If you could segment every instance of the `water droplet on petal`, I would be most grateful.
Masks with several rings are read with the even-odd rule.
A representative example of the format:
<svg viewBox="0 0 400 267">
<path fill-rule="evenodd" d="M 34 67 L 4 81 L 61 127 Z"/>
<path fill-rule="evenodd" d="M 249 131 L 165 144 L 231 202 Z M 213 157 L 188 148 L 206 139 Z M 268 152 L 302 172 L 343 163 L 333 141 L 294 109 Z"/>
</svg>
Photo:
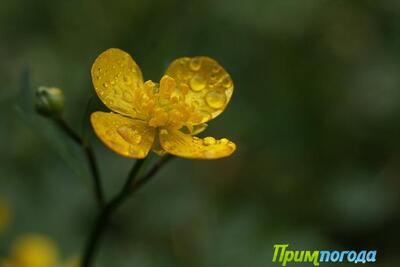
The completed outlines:
<svg viewBox="0 0 400 267">
<path fill-rule="evenodd" d="M 200 123 L 204 123 L 210 120 L 211 118 L 211 114 L 205 111 L 201 111 L 198 113 L 200 118 L 198 121 Z"/>
<path fill-rule="evenodd" d="M 211 73 L 210 76 L 210 81 L 213 85 L 214 84 L 217 82 L 217 75 L 213 73 Z"/>
<path fill-rule="evenodd" d="M 227 144 L 230 149 L 235 150 L 236 149 L 236 145 L 234 143 L 230 142 Z"/>
<path fill-rule="evenodd" d="M 184 95 L 188 94 L 189 90 L 189 86 L 188 85 L 183 83 L 183 84 L 180 85 L 180 89 L 183 95 L 184 93 Z"/>
<path fill-rule="evenodd" d="M 194 136 L 192 140 L 194 144 L 203 145 L 203 140 L 200 138 L 196 136 Z"/>
<path fill-rule="evenodd" d="M 106 89 L 107 88 L 109 87 L 108 83 L 104 82 L 103 85 Z"/>
<path fill-rule="evenodd" d="M 212 72 L 214 73 L 218 73 L 219 72 L 221 68 L 219 66 L 215 66 L 212 68 Z"/>
<path fill-rule="evenodd" d="M 193 91 L 200 91 L 204 89 L 206 85 L 206 81 L 202 76 L 196 75 L 190 80 L 190 86 Z"/>
<path fill-rule="evenodd" d="M 128 85 L 132 83 L 132 80 L 129 76 L 125 75 L 124 77 L 123 75 L 123 79 L 124 83 Z"/>
<path fill-rule="evenodd" d="M 229 88 L 232 87 L 232 81 L 229 76 L 228 76 L 224 78 L 222 82 L 222 84 L 225 88 Z"/>
<path fill-rule="evenodd" d="M 208 93 L 205 98 L 207 104 L 212 108 L 217 109 L 221 108 L 225 105 L 226 101 L 226 96 L 223 92 L 217 91 L 212 91 Z"/>
<path fill-rule="evenodd" d="M 192 58 L 190 62 L 190 68 L 194 71 L 198 71 L 201 67 L 201 62 L 200 58 L 196 57 L 198 58 Z"/>
<path fill-rule="evenodd" d="M 224 145 L 227 144 L 228 144 L 229 140 L 225 138 L 223 138 L 219 140 L 219 143 Z"/>
<path fill-rule="evenodd" d="M 117 129 L 117 131 L 123 139 L 129 143 L 136 145 L 140 143 L 142 140 L 142 136 L 138 133 L 139 132 L 131 127 L 132 126 L 123 125 Z"/>
<path fill-rule="evenodd" d="M 179 60 L 179 62 L 181 65 L 185 65 L 186 63 L 189 59 L 187 58 L 183 58 Z"/>
<path fill-rule="evenodd" d="M 214 145 L 216 142 L 215 138 L 211 137 L 205 137 L 203 140 L 203 144 L 207 146 L 212 145 Z"/>
</svg>

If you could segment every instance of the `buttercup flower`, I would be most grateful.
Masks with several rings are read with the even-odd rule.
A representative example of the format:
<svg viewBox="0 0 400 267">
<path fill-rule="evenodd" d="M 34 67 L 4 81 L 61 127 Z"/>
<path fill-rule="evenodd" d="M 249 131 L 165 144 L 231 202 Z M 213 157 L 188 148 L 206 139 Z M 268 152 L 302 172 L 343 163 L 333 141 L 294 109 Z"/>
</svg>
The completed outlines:
<svg viewBox="0 0 400 267">
<path fill-rule="evenodd" d="M 151 149 L 158 154 L 168 153 L 181 157 L 197 159 L 215 159 L 229 156 L 235 151 L 236 147 L 234 143 L 225 138 L 218 140 L 212 137 L 201 138 L 194 136 L 205 129 L 208 121 L 218 116 L 226 107 L 233 93 L 233 83 L 228 73 L 214 60 L 208 57 L 180 58 L 172 62 L 158 84 L 150 80 L 144 83 L 141 70 L 129 54 L 119 49 L 111 48 L 102 53 L 95 61 L 91 71 L 93 84 L 97 94 L 101 100 L 112 112 L 94 112 L 91 116 L 91 123 L 98 137 L 111 149 L 121 155 L 134 158 L 145 158 Z"/>
<path fill-rule="evenodd" d="M 0 267 L 79 267 L 79 262 L 76 258 L 72 258 L 65 262 L 60 261 L 58 248 L 54 242 L 44 235 L 38 234 L 27 234 L 19 239 L 14 243 L 10 253 L 9 257 L 0 260 Z"/>
<path fill-rule="evenodd" d="M 41 235 L 34 234 L 30 234 L 23 237 L 15 242 L 11 252 L 10 259 L 4 260 L 3 265 L 7 267 L 53 267 L 57 265 L 57 250 L 55 244 L 50 240 L 48 238 Z"/>
</svg>

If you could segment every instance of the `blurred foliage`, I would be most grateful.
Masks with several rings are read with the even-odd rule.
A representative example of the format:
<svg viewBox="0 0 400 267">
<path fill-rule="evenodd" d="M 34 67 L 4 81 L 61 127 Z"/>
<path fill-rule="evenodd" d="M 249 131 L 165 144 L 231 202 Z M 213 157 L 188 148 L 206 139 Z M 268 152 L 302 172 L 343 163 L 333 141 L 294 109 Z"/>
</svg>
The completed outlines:
<svg viewBox="0 0 400 267">
<path fill-rule="evenodd" d="M 6 200 L 14 218 L 0 240 L 0 251 L 8 250 L 16 237 L 32 232 L 48 235 L 58 244 L 63 258 L 80 253 L 96 210 L 87 168 L 82 152 L 50 123 L 34 113 L 32 95 L 35 88 L 41 85 L 54 86 L 64 89 L 66 100 L 66 118 L 76 130 L 81 131 L 89 97 L 94 95 L 90 77 L 90 67 L 97 55 L 109 47 L 118 47 L 129 52 L 141 67 L 146 79 L 158 80 L 173 59 L 184 56 L 206 55 L 217 59 L 231 75 L 235 84 L 234 96 L 226 111 L 209 125 L 206 135 L 230 137 L 239 147 L 233 157 L 216 161 L 194 161 L 179 159 L 162 170 L 156 179 L 121 209 L 115 218 L 100 251 L 99 266 L 201 266 L 260 267 L 271 266 L 273 244 L 286 242 L 299 249 L 378 249 L 378 266 L 399 266 L 400 180 L 400 2 L 393 0 L 372 1 L 322 0 L 230 0 L 159 1 L 131 0 L 100 1 L 90 0 L 52 1 L 48 0 L 4 0 L 0 11 L 0 152 L 0 197 Z M 117 191 L 133 162 L 110 152 L 89 132 L 96 149 L 108 197 Z M 105 109 L 95 96 L 89 110 Z"/>
</svg>

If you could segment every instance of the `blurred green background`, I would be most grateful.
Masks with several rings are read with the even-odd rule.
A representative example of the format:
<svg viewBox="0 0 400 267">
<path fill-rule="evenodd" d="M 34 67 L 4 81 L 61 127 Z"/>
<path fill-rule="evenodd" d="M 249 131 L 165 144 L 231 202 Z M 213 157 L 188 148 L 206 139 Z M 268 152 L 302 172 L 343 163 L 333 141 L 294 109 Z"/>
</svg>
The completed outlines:
<svg viewBox="0 0 400 267">
<path fill-rule="evenodd" d="M 95 95 L 90 78 L 90 68 L 95 58 L 107 48 L 117 47 L 129 52 L 140 66 L 146 79 L 158 80 L 173 59 L 184 56 L 206 55 L 218 60 L 232 76 L 235 86 L 234 94 L 226 111 L 211 123 L 203 135 L 231 138 L 239 148 L 232 157 L 215 161 L 175 160 L 163 169 L 155 180 L 119 210 L 102 244 L 97 262 L 99 266 L 143 267 L 208 266 L 252 267 L 281 266 L 272 263 L 273 244 L 289 243 L 292 249 L 309 250 L 338 249 L 349 250 L 378 249 L 378 261 L 373 266 L 399 266 L 400 262 L 400 74 L 400 1 L 296 0 L 224 0 L 173 1 L 119 0 L 109 1 L 81 0 L 58 1 L 42 0 L 2 0 L 0 12 L 0 198 L 8 202 L 13 217 L 7 229 L 0 237 L 0 249 L 8 251 L 15 239 L 28 233 L 42 233 L 56 241 L 63 258 L 79 256 L 96 212 L 87 166 L 82 152 L 48 121 L 34 113 L 29 93 L 40 85 L 58 86 L 64 90 L 67 102 L 65 118 L 78 132 L 82 127 L 88 99 Z M 118 190 L 134 161 L 118 156 L 103 146 L 91 132 L 108 198 Z M 91 110 L 105 109 L 96 97 Z"/>
</svg>

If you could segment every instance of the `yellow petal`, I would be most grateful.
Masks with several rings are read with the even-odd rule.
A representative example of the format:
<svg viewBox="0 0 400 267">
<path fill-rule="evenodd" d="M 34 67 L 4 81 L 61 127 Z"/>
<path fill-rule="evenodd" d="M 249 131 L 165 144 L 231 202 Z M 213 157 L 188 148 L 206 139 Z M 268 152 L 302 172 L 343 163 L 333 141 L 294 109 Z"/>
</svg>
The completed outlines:
<svg viewBox="0 0 400 267">
<path fill-rule="evenodd" d="M 233 83 L 229 74 L 213 59 L 206 57 L 196 57 L 190 58 L 186 57 L 184 58 L 180 58 L 172 62 L 165 73 L 173 78 L 174 78 L 180 91 L 187 92 L 185 95 L 185 102 L 190 104 L 195 108 L 196 112 L 190 119 L 189 121 L 194 124 L 204 123 L 218 116 L 225 108 L 229 102 L 233 92 Z"/>
<path fill-rule="evenodd" d="M 232 142 L 225 138 L 218 140 L 212 137 L 207 137 L 202 139 L 197 137 L 182 133 L 178 130 L 170 129 L 161 129 L 159 136 L 160 142 L 165 151 L 176 156 L 193 159 L 216 159 L 226 157 L 231 155 L 236 149 L 236 145 Z"/>
<path fill-rule="evenodd" d="M 155 130 L 147 125 L 145 122 L 128 118 L 118 114 L 101 112 L 94 112 L 91 116 L 91 122 L 96 134 L 110 149 L 123 156 L 135 158 L 144 158 L 148 153 L 153 143 L 155 135 Z"/>
<path fill-rule="evenodd" d="M 129 54 L 119 49 L 112 48 L 107 50 L 98 56 L 93 65 L 91 70 L 92 80 L 97 94 L 103 103 L 112 110 L 118 113 L 131 116 L 136 117 L 136 108 L 133 100 L 135 91 L 143 87 L 143 80 L 141 70 Z"/>
</svg>

